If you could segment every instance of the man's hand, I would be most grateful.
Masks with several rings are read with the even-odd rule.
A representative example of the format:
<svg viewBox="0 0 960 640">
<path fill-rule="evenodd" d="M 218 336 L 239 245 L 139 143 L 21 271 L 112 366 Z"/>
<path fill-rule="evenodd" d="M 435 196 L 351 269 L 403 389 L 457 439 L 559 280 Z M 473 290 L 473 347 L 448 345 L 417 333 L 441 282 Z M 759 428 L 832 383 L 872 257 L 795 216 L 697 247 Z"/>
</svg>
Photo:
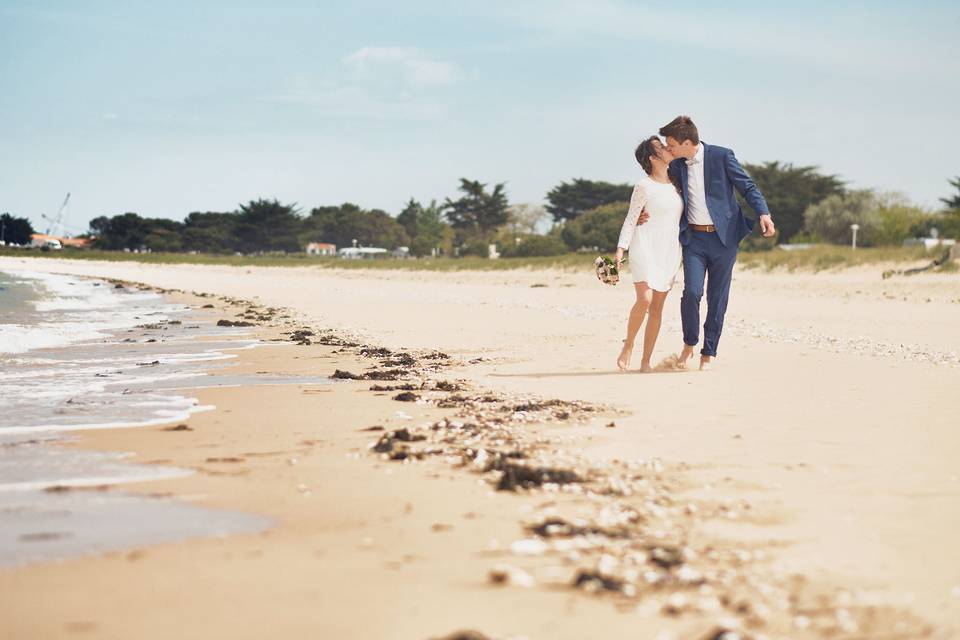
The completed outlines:
<svg viewBox="0 0 960 640">
<path fill-rule="evenodd" d="M 771 237 L 775 235 L 775 226 L 770 215 L 768 214 L 759 216 L 760 229 L 763 237 Z"/>
<path fill-rule="evenodd" d="M 641 225 L 645 223 L 649 220 L 649 214 L 644 207 L 639 216 L 637 221 L 637 225 Z"/>
</svg>

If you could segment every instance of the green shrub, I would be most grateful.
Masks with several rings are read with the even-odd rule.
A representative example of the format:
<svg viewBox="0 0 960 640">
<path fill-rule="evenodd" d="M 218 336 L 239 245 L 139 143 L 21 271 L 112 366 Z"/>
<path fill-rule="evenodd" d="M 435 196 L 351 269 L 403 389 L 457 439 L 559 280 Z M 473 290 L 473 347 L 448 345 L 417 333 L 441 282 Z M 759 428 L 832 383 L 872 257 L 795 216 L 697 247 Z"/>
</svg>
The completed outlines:
<svg viewBox="0 0 960 640">
<path fill-rule="evenodd" d="M 882 218 L 880 214 L 880 203 L 876 195 L 870 190 L 850 191 L 843 195 L 831 195 L 820 202 L 807 208 L 804 214 L 805 231 L 820 238 L 825 242 L 836 244 L 850 244 L 852 237 L 851 224 L 858 224 L 858 246 L 874 246 L 882 235 Z"/>
<path fill-rule="evenodd" d="M 960 208 L 954 208 L 945 211 L 938 215 L 931 216 L 931 226 L 938 229 L 940 237 L 947 238 L 960 239 Z"/>
<path fill-rule="evenodd" d="M 487 258 L 489 254 L 489 243 L 487 242 L 475 240 L 461 245 L 459 249 L 459 256 L 471 256 Z"/>
<path fill-rule="evenodd" d="M 918 207 L 911 205 L 906 196 L 896 193 L 882 195 L 879 211 L 880 223 L 876 238 L 876 244 L 883 246 L 900 246 L 905 239 L 928 235 L 930 227 L 929 222 L 933 217 L 930 213 Z"/>
<path fill-rule="evenodd" d="M 551 256 L 562 255 L 568 251 L 566 244 L 559 238 L 555 236 L 530 235 L 521 238 L 520 244 L 506 244 L 500 252 L 503 257 L 524 257 Z"/>
<path fill-rule="evenodd" d="M 595 248 L 601 251 L 612 251 L 616 249 L 617 243 L 622 225 L 629 208 L 629 202 L 618 202 L 599 206 L 567 222 L 562 228 L 561 235 L 564 242 L 570 249 L 577 250 L 583 248 Z"/>
</svg>

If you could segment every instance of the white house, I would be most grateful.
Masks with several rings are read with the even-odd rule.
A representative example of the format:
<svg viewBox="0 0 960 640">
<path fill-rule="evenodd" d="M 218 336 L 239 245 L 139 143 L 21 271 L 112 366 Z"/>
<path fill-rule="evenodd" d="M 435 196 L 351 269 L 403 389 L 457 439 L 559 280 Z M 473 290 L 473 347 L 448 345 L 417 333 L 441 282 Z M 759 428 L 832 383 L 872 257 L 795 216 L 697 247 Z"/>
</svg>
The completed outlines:
<svg viewBox="0 0 960 640">
<path fill-rule="evenodd" d="M 333 244 L 325 243 L 312 242 L 306 245 L 305 251 L 308 255 L 321 256 L 333 256 L 337 254 L 336 246 Z"/>
<path fill-rule="evenodd" d="M 64 248 L 60 238 L 45 234 L 40 234 L 36 233 L 31 235 L 31 242 L 30 246 L 33 248 L 45 248 L 57 250 Z"/>
</svg>

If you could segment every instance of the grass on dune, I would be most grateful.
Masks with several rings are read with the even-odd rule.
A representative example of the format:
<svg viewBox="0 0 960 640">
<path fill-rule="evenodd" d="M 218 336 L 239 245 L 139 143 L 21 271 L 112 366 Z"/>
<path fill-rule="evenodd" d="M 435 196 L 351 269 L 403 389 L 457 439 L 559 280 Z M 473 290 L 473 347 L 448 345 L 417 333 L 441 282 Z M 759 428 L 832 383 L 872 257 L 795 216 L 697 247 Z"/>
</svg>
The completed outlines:
<svg viewBox="0 0 960 640">
<path fill-rule="evenodd" d="M 46 251 L 4 248 L 0 248 L 0 256 L 128 262 L 155 264 L 178 264 L 355 269 L 385 269 L 447 271 L 481 270 L 485 271 L 522 269 L 531 270 L 551 269 L 592 270 L 595 254 L 573 253 L 550 257 L 502 258 L 493 260 L 477 257 L 422 259 L 400 259 L 348 260 L 331 257 L 316 257 L 303 254 L 279 254 L 239 256 L 228 255 L 167 253 L 131 253 L 115 251 L 77 250 Z M 741 252 L 737 262 L 743 268 L 770 271 L 820 271 L 883 263 L 920 263 L 940 257 L 940 249 L 928 253 L 923 247 L 896 247 L 852 249 L 848 247 L 824 245 L 801 251 L 774 250 L 758 252 Z M 940 270 L 949 271 L 953 265 L 948 263 Z"/>
<path fill-rule="evenodd" d="M 833 270 L 884 263 L 920 263 L 941 257 L 940 249 L 928 253 L 924 247 L 891 247 L 859 248 L 855 250 L 850 247 L 831 245 L 820 245 L 804 250 L 787 251 L 778 249 L 759 252 L 741 252 L 738 258 L 738 262 L 742 268 L 770 271 L 781 270 L 792 271 L 814 271 Z"/>
</svg>

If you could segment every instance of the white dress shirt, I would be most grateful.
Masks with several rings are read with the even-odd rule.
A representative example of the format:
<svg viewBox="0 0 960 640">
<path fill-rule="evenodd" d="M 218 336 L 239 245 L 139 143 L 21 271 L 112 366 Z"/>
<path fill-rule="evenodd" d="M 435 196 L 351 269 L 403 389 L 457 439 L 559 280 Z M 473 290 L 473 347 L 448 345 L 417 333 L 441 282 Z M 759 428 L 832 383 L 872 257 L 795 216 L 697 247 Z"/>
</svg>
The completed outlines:
<svg viewBox="0 0 960 640">
<path fill-rule="evenodd" d="M 705 195 L 704 162 L 705 149 L 703 144 L 699 142 L 697 151 L 693 158 L 686 160 L 687 168 L 687 214 L 688 224 L 709 225 L 715 224 L 709 212 Z"/>
</svg>

